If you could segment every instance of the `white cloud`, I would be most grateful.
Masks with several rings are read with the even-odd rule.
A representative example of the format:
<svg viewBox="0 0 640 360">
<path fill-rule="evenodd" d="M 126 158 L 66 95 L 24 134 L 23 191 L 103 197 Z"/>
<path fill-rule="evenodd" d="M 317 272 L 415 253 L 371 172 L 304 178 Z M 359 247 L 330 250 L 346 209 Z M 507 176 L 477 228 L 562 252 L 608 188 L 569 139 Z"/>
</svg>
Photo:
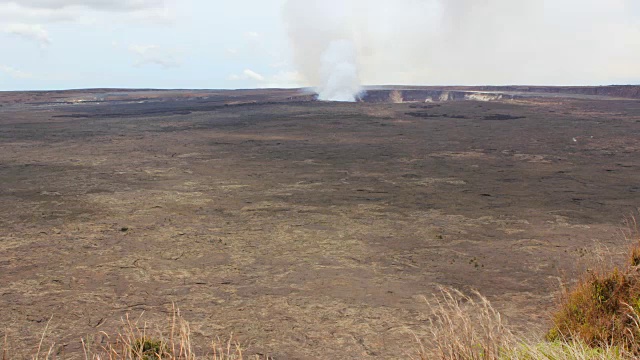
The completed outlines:
<svg viewBox="0 0 640 360">
<path fill-rule="evenodd" d="M 261 82 L 265 81 L 265 80 L 264 76 L 249 69 L 245 69 L 243 73 L 245 77 L 251 79 Z"/>
<path fill-rule="evenodd" d="M 4 73 L 13 78 L 18 79 L 30 79 L 35 77 L 31 74 L 14 68 L 9 66 L 4 65 L 0 65 L 0 72 Z"/>
<path fill-rule="evenodd" d="M 41 46 L 45 46 L 51 44 L 51 40 L 48 33 L 41 25 L 19 24 L 11 24 L 6 26 L 4 30 L 6 33 L 22 37 L 22 38 L 39 43 Z"/>
<path fill-rule="evenodd" d="M 20 0 L 19 6 L 32 9 L 42 9 L 57 10 L 76 6 L 81 7 L 104 11 L 130 11 L 149 8 L 162 7 L 166 3 L 162 0 Z M 18 2 L 14 0 L 0 0 L 0 4 L 17 4 Z"/>
<path fill-rule="evenodd" d="M 233 74 L 229 75 L 227 79 L 233 81 L 241 81 L 252 80 L 258 82 L 262 82 L 266 81 L 265 77 L 262 75 L 250 69 L 245 69 L 242 74 L 242 75 Z"/>
<path fill-rule="evenodd" d="M 78 17 L 77 11 L 71 9 L 67 9 L 63 11 L 59 9 L 48 9 L 26 8 L 23 7 L 14 2 L 5 3 L 0 1 L 0 20 L 24 23 L 42 23 L 59 22 L 72 21 Z"/>
<path fill-rule="evenodd" d="M 159 65 L 165 68 L 168 68 L 180 66 L 182 62 L 177 56 L 175 51 L 163 48 L 157 45 L 129 45 L 129 51 L 136 55 L 137 59 L 135 65 L 138 66 L 153 64 Z"/>
<path fill-rule="evenodd" d="M 231 81 L 239 81 L 250 82 L 254 86 L 262 88 L 288 88 L 301 87 L 306 85 L 301 74 L 295 71 L 282 71 L 273 75 L 265 76 L 247 68 L 241 75 L 233 74 L 230 75 L 226 78 Z"/>
<path fill-rule="evenodd" d="M 100 14 L 111 14 L 112 21 L 128 21 L 165 24 L 171 22 L 172 18 L 169 4 L 172 4 L 175 0 L 54 0 L 0 0 L 0 22 L 8 22 L 38 24 L 56 22 L 63 22 L 90 23 L 95 22 L 94 18 Z"/>
<path fill-rule="evenodd" d="M 263 82 L 266 81 L 265 77 L 250 69 L 245 69 L 242 73 L 242 75 L 232 74 L 227 77 L 227 79 L 232 81 L 251 80 L 259 82 Z"/>
</svg>

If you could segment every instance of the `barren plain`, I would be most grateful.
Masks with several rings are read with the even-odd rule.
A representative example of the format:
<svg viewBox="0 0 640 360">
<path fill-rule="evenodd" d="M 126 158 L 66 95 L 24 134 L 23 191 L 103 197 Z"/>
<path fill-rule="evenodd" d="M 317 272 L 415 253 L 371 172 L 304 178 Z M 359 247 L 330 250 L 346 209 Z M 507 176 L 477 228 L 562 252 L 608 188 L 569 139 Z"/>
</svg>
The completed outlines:
<svg viewBox="0 0 640 360">
<path fill-rule="evenodd" d="M 298 90 L 201 91 L 99 90 L 0 93 L 0 338 L 5 336 L 23 354 L 32 353 L 49 318 L 48 342 L 57 341 L 55 351 L 65 358 L 82 358 L 81 336 L 106 341 L 100 334 L 113 332 L 127 314 L 163 324 L 175 303 L 189 322 L 196 346 L 206 349 L 211 339 L 233 335 L 247 347 L 246 354 L 267 354 L 275 359 L 320 359 L 405 358 L 415 347 L 414 335 L 428 336 L 428 301 L 441 285 L 485 294 L 515 328 L 545 330 L 562 280 L 571 281 L 586 260 L 605 248 L 626 250 L 625 219 L 637 212 L 640 201 L 640 101 L 593 93 L 521 94 L 517 88 L 501 96 L 429 96 L 431 103 L 417 90 L 371 90 L 364 102 L 344 104 L 313 101 L 313 96 Z"/>
</svg>

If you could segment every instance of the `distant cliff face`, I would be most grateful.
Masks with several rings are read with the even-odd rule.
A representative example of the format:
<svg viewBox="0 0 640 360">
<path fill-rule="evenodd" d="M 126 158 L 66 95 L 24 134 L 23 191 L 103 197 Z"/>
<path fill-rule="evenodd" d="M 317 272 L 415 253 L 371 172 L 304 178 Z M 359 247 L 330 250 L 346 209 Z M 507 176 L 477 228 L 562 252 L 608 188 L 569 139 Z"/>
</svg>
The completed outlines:
<svg viewBox="0 0 640 360">
<path fill-rule="evenodd" d="M 630 85 L 620 85 L 622 86 L 574 87 L 532 86 L 492 86 L 470 87 L 413 87 L 402 89 L 393 87 L 367 90 L 360 100 L 364 102 L 373 103 L 427 102 L 462 101 L 466 100 L 477 101 L 494 101 L 536 97 L 561 97 L 565 95 L 573 97 L 578 96 L 591 96 L 633 99 L 640 99 L 640 86 Z"/>
<path fill-rule="evenodd" d="M 451 90 L 441 89 L 419 89 L 399 90 L 369 90 L 360 100 L 368 103 L 390 103 L 413 102 L 435 102 L 458 101 L 472 100 L 477 101 L 495 101 L 503 99 L 514 99 L 513 95 L 491 92 Z"/>
<path fill-rule="evenodd" d="M 566 86 L 562 87 L 554 86 L 498 86 L 472 87 L 468 88 L 469 90 L 482 91 L 514 92 L 533 93 L 562 94 L 597 96 L 613 97 L 635 99 L 640 99 L 640 85 L 613 85 L 611 86 Z"/>
</svg>

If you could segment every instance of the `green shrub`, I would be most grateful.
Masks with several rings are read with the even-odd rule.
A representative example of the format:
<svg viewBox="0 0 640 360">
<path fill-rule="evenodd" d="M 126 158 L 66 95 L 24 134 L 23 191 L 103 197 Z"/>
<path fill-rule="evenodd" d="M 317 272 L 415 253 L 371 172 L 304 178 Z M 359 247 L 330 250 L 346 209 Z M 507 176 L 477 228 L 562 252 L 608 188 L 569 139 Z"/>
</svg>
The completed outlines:
<svg viewBox="0 0 640 360">
<path fill-rule="evenodd" d="M 131 350 L 134 358 L 144 360 L 161 360 L 169 357 L 170 353 L 168 346 L 163 341 L 155 339 L 145 338 L 141 338 L 136 340 L 134 345 Z"/>
</svg>

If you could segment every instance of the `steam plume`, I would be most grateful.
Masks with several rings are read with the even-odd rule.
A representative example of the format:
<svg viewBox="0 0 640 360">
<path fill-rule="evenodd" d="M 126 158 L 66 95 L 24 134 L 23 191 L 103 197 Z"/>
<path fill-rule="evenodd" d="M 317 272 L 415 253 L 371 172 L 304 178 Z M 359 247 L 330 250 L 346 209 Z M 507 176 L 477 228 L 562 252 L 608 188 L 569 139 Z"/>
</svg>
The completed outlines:
<svg viewBox="0 0 640 360">
<path fill-rule="evenodd" d="M 512 84 L 535 85 L 587 85 L 640 82 L 640 6 L 636 0 L 363 0 L 287 0 L 284 11 L 296 67 L 309 85 L 314 86 L 323 100 L 354 100 L 361 89 L 360 84 L 379 85 L 389 84 L 442 85 L 491 85 Z"/>
<path fill-rule="evenodd" d="M 359 75 L 358 52 L 355 46 L 355 37 L 350 21 L 355 17 L 353 2 L 338 0 L 289 0 L 285 6 L 285 17 L 288 23 L 290 37 L 293 45 L 295 62 L 305 79 L 316 88 L 320 100 L 335 101 L 355 101 L 361 90 L 361 85 Z"/>
<path fill-rule="evenodd" d="M 356 96 L 361 92 L 361 88 L 356 61 L 356 51 L 351 41 L 345 39 L 332 41 L 322 56 L 322 62 L 320 72 L 321 78 L 321 82 L 318 88 L 319 100 L 352 102 L 356 101 Z"/>
</svg>

